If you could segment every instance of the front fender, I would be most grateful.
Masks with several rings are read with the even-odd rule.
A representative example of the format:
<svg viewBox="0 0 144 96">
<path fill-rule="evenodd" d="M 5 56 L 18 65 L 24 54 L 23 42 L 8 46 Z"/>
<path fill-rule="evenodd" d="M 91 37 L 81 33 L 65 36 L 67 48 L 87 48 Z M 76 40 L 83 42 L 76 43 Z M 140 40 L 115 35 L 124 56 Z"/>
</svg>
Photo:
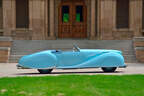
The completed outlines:
<svg viewBox="0 0 144 96">
<path fill-rule="evenodd" d="M 51 68 L 55 67 L 56 63 L 57 63 L 57 59 L 56 56 L 49 51 L 43 51 L 45 52 L 40 52 L 29 55 L 23 56 L 24 57 L 20 58 L 19 63 L 20 66 L 28 68 L 36 69 Z"/>
</svg>

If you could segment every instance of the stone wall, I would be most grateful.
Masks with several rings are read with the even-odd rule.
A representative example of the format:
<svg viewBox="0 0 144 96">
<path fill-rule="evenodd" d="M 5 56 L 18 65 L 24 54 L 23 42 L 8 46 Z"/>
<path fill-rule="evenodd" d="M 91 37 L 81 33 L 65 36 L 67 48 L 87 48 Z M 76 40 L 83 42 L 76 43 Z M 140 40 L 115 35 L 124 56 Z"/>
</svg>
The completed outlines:
<svg viewBox="0 0 144 96">
<path fill-rule="evenodd" d="M 85 0 L 87 7 L 87 29 L 88 39 L 110 40 L 120 40 L 131 39 L 136 36 L 142 36 L 142 11 L 143 13 L 142 8 L 142 0 L 130 0 L 129 5 L 129 28 L 123 29 L 124 28 L 117 29 L 116 24 L 117 17 L 116 14 L 117 10 L 116 9 L 117 4 L 117 0 Z M 30 30 L 32 37 L 33 40 L 42 40 L 55 39 L 57 38 L 58 28 L 58 11 L 59 4 L 62 0 L 29 0 L 29 28 L 25 30 L 29 30 Z M 4 34 L 4 36 L 12 36 L 12 32 L 17 31 L 16 24 L 16 0 L 3 0 L 3 20 L 2 19 L 1 21 L 2 13 L 1 15 L 2 11 L 0 6 L 0 30 L 2 25 L 2 20 L 3 22 Z M 27 35 L 26 31 L 23 31 L 22 34 L 25 32 Z"/>
<path fill-rule="evenodd" d="M 128 19 L 129 23 L 129 27 L 127 28 L 117 28 L 116 20 L 118 19 L 116 15 L 117 11 L 116 9 L 117 7 L 117 2 L 118 4 L 117 0 L 98 0 L 100 1 L 100 5 L 99 9 L 100 11 L 99 15 L 100 21 L 98 25 L 99 25 L 99 29 L 98 31 L 100 35 L 100 39 L 105 40 L 105 39 L 118 40 L 122 40 L 131 39 L 136 36 L 142 36 L 142 11 L 143 13 L 142 8 L 142 0 L 130 0 L 129 3 L 129 15 Z M 123 6 L 122 4 L 121 6 Z"/>
</svg>

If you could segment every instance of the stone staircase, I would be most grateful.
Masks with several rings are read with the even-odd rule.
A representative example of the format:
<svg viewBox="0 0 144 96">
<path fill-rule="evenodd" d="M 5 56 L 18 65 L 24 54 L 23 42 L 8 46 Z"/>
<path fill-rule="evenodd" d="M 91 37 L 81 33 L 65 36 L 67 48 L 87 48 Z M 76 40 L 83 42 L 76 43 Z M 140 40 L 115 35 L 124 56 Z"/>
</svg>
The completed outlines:
<svg viewBox="0 0 144 96">
<path fill-rule="evenodd" d="M 134 52 L 135 54 L 133 47 L 132 40 L 14 40 L 13 43 L 12 47 L 11 54 L 9 62 L 13 63 L 18 62 L 18 60 L 21 56 L 29 54 L 40 51 L 44 50 L 53 49 L 67 50 L 71 50 L 74 44 L 78 45 L 80 48 L 89 49 L 115 49 L 123 51 L 123 54 L 127 63 L 137 63 L 136 58 Z"/>
</svg>

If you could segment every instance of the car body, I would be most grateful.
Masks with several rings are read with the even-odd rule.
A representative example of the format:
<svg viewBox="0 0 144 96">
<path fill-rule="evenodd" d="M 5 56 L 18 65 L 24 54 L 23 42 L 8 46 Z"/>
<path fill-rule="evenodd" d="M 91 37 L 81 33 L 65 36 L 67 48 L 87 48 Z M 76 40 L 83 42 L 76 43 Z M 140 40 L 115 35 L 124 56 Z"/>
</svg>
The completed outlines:
<svg viewBox="0 0 144 96">
<path fill-rule="evenodd" d="M 122 52 L 117 50 L 113 50 L 95 49 L 80 49 L 79 47 L 75 46 L 74 45 L 74 49 L 70 51 L 53 50 L 49 50 L 43 51 L 28 55 L 24 56 L 20 58 L 19 63 L 17 66 L 19 69 L 39 69 L 37 70 L 41 73 L 49 73 L 53 70 L 51 69 L 71 69 L 88 68 L 102 68 L 104 72 L 114 72 L 117 67 L 123 68 L 121 67 L 126 67 L 125 63 L 124 62 L 124 57 L 122 56 Z"/>
</svg>

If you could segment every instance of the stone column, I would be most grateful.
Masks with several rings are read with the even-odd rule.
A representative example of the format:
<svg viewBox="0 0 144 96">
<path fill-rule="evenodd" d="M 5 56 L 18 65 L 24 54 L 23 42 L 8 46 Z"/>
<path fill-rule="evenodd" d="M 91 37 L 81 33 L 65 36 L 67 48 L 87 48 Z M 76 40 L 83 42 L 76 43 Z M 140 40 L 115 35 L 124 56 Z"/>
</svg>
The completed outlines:
<svg viewBox="0 0 144 96">
<path fill-rule="evenodd" d="M 30 20 L 30 25 L 29 26 L 31 30 L 32 28 L 32 39 L 35 40 L 45 40 L 45 22 L 44 18 L 45 20 L 45 14 L 44 12 L 45 10 L 44 11 L 45 7 L 44 3 L 45 5 L 45 0 L 30 0 L 29 3 L 29 14 L 30 12 L 29 16 Z"/>
<path fill-rule="evenodd" d="M 15 30 L 16 28 L 16 0 L 12 0 L 12 30 Z"/>
<path fill-rule="evenodd" d="M 143 10 L 141 9 L 143 9 L 143 5 L 141 4 L 143 4 L 143 0 L 130 0 L 130 29 L 133 30 L 134 34 L 133 32 L 134 37 L 137 37 L 142 36 L 142 14 Z"/>
<path fill-rule="evenodd" d="M 91 0 L 91 28 L 90 39 L 96 39 L 96 0 Z"/>
<path fill-rule="evenodd" d="M 46 33 L 45 30 L 46 25 L 45 20 L 45 6 L 46 0 L 41 0 L 41 21 L 42 27 L 41 32 L 42 30 L 42 39 L 46 40 L 44 39 L 46 38 L 45 33 Z"/>
<path fill-rule="evenodd" d="M 44 10 L 45 14 L 45 37 L 47 40 L 49 33 L 48 34 L 49 31 L 49 18 L 48 20 L 49 15 L 48 17 L 49 11 L 48 13 L 49 9 L 49 0 L 45 0 L 45 12 Z"/>
<path fill-rule="evenodd" d="M 109 40 L 113 39 L 113 30 L 115 23 L 114 25 L 115 21 L 114 23 L 115 15 L 115 9 L 114 11 L 115 6 L 115 2 L 114 1 L 116 0 L 100 0 L 100 18 L 98 19 L 100 19 L 99 23 L 100 21 L 99 28 L 100 26 L 100 31 L 101 39 L 105 40 Z"/>
<path fill-rule="evenodd" d="M 32 31 L 33 19 L 32 20 L 33 17 L 33 13 L 32 15 L 33 9 L 33 0 L 29 0 L 29 29 L 31 29 Z"/>
<path fill-rule="evenodd" d="M 51 39 L 55 39 L 55 35 L 54 24 L 55 26 L 54 21 L 55 16 L 54 13 L 55 12 L 54 5 L 54 1 L 56 0 L 49 0 L 49 4 L 50 8 L 49 6 L 50 10 L 49 15 L 50 15 L 49 19 L 50 25 L 50 35 Z"/>
<path fill-rule="evenodd" d="M 16 10 L 15 5 L 15 0 L 3 0 L 3 24 L 4 32 L 4 36 L 11 36 L 11 31 L 15 29 L 16 24 L 15 23 L 16 20 L 14 19 L 16 19 L 15 14 L 15 8 Z"/>
</svg>

